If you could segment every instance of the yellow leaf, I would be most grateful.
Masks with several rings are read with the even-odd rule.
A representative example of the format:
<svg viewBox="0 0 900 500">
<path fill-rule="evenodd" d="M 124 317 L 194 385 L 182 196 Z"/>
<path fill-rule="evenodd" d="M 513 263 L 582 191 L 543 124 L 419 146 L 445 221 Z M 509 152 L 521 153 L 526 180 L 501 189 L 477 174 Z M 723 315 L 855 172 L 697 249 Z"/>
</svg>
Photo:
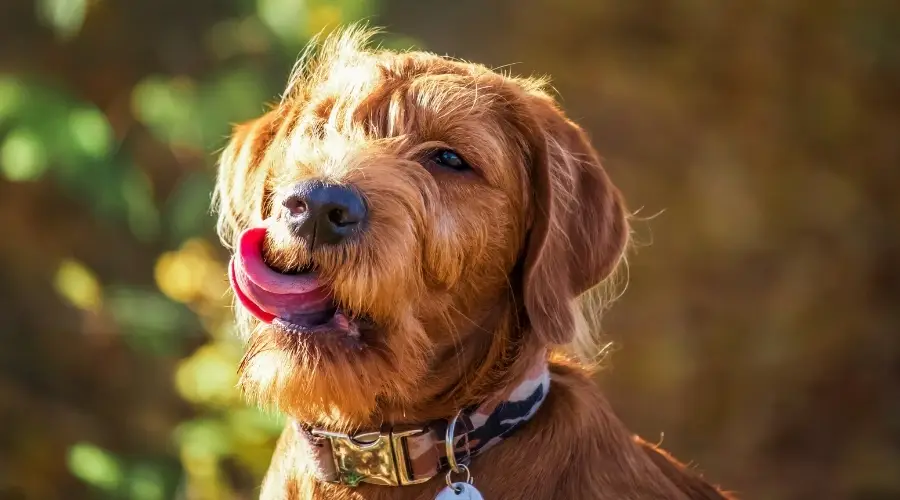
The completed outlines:
<svg viewBox="0 0 900 500">
<path fill-rule="evenodd" d="M 86 267 L 77 261 L 69 259 L 62 262 L 56 274 L 55 285 L 57 292 L 73 305 L 84 310 L 95 311 L 99 309 L 102 301 L 101 286 L 92 272 Z"/>
<path fill-rule="evenodd" d="M 239 357 L 228 352 L 222 345 L 213 343 L 199 348 L 192 356 L 182 361 L 178 367 L 175 376 L 177 390 L 186 400 L 197 403 L 210 404 L 226 404 L 239 398 L 236 388 L 237 380 L 235 368 L 239 361 Z"/>
<path fill-rule="evenodd" d="M 155 279 L 160 290 L 166 295 L 174 300 L 184 303 L 192 302 L 203 296 L 208 296 L 209 284 L 223 274 L 218 273 L 219 266 L 213 259 L 213 254 L 207 242 L 197 239 L 193 239 L 184 243 L 179 251 L 163 253 L 159 258 L 155 267 Z"/>
</svg>

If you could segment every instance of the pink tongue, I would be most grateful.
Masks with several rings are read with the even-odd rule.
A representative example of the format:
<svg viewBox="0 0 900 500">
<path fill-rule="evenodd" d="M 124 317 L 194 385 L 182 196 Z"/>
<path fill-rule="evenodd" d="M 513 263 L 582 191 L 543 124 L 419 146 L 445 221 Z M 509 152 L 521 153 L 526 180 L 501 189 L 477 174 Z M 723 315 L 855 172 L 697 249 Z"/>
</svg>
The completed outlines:
<svg viewBox="0 0 900 500">
<path fill-rule="evenodd" d="M 267 266 L 262 257 L 262 248 L 266 233 L 265 227 L 247 229 L 240 237 L 238 247 L 229 267 L 230 282 L 240 302 L 255 316 L 262 321 L 270 323 L 276 318 L 290 319 L 294 317 L 324 312 L 333 306 L 329 291 L 320 284 L 314 273 L 298 275 L 285 275 L 277 272 Z"/>
</svg>

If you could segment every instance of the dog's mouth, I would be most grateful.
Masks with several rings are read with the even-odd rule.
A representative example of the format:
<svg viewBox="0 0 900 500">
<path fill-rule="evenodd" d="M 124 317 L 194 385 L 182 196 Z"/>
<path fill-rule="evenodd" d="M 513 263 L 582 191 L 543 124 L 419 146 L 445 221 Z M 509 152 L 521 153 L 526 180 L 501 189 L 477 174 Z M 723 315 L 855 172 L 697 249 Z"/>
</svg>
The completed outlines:
<svg viewBox="0 0 900 500">
<path fill-rule="evenodd" d="M 230 282 L 239 301 L 250 313 L 264 323 L 271 324 L 287 333 L 300 334 L 344 334 L 350 338 L 359 338 L 360 324 L 367 321 L 355 318 L 354 314 L 340 307 L 334 300 L 331 289 L 319 279 L 319 275 L 311 264 L 304 268 L 289 274 L 277 271 L 267 264 L 263 256 L 263 246 L 267 232 L 265 226 L 247 229 L 240 237 L 238 247 L 231 261 L 229 271 Z"/>
</svg>

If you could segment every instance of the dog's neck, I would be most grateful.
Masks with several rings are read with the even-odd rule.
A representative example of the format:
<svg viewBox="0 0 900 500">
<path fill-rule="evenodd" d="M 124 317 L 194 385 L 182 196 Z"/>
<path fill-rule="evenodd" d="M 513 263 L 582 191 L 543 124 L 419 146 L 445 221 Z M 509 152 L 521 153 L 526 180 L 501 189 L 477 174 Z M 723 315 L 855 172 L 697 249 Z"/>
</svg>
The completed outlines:
<svg viewBox="0 0 900 500">
<path fill-rule="evenodd" d="M 461 408 L 451 417 L 431 420 L 426 422 L 395 424 L 387 423 L 376 429 L 366 429 L 351 435 L 333 432 L 297 421 L 293 424 L 310 458 L 311 473 L 321 481 L 355 486 L 361 482 L 391 486 L 399 486 L 422 483 L 450 469 L 459 471 L 458 464 L 463 465 L 511 435 L 530 420 L 538 410 L 549 392 L 550 382 L 546 353 L 542 352 L 539 356 L 534 356 L 526 371 L 513 383 L 492 394 L 479 404 Z"/>
<path fill-rule="evenodd" d="M 432 367 L 415 401 L 405 403 L 383 399 L 370 418 L 355 421 L 335 415 L 316 421 L 293 420 L 293 424 L 309 468 L 307 472 L 322 481 L 351 485 L 362 482 L 396 486 L 423 482 L 440 473 L 453 468 L 453 461 L 464 464 L 489 448 L 499 443 L 529 421 L 542 404 L 549 390 L 548 352 L 546 347 L 535 342 L 525 342 L 513 303 L 500 300 L 479 315 L 478 330 L 455 336 L 453 342 L 435 349 Z"/>
</svg>

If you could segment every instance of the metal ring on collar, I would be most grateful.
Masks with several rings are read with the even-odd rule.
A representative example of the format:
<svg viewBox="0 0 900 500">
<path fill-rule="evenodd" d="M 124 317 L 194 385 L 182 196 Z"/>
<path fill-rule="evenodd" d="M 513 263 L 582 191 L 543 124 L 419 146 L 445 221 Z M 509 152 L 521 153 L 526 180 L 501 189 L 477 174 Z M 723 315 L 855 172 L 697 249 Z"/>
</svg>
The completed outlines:
<svg viewBox="0 0 900 500">
<path fill-rule="evenodd" d="M 456 471 L 452 470 L 448 470 L 445 476 L 445 481 L 448 487 L 452 489 L 457 495 L 461 493 L 462 489 L 455 486 L 452 480 L 452 474 L 455 472 L 459 473 L 459 470 Z M 467 466 L 463 464 L 459 464 L 459 469 L 466 473 L 466 477 L 465 482 L 471 485 L 475 483 L 473 479 L 470 471 Z"/>
<path fill-rule="evenodd" d="M 456 473 L 460 473 L 460 466 L 457 462 L 455 456 L 454 439 L 455 428 L 458 420 L 463 410 L 460 410 L 450 421 L 447 426 L 445 437 L 445 452 L 450 470 Z"/>
</svg>

